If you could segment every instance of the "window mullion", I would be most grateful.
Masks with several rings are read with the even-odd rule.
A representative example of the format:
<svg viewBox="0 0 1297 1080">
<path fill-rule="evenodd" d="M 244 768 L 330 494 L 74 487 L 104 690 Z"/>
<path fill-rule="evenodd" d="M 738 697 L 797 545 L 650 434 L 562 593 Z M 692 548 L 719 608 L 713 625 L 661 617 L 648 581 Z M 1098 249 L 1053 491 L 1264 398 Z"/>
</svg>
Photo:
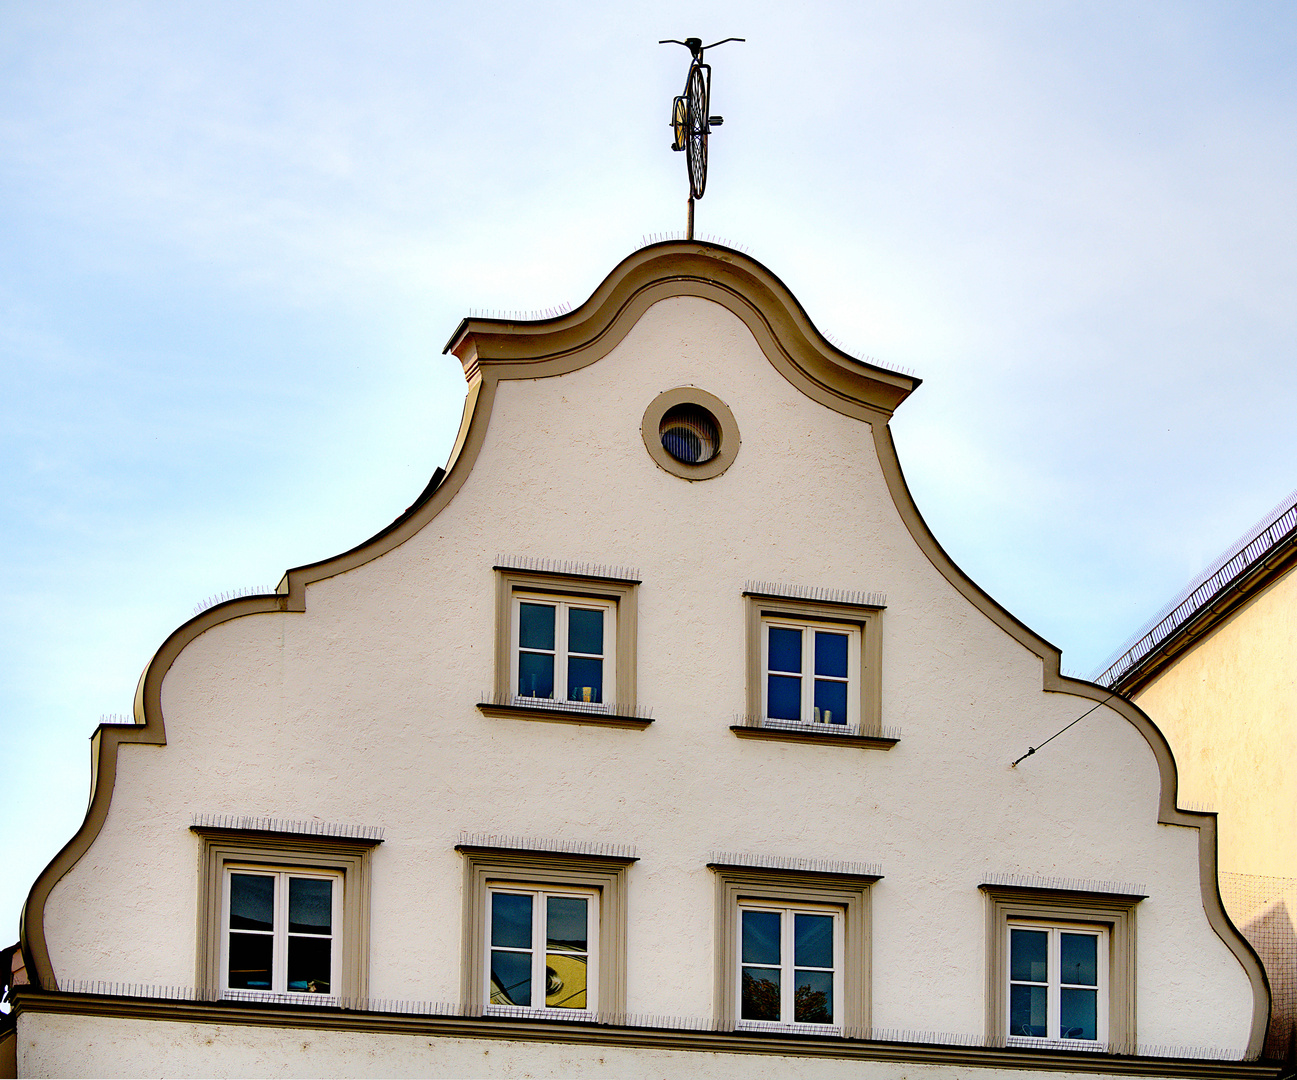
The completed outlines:
<svg viewBox="0 0 1297 1080">
<path fill-rule="evenodd" d="M 288 887 L 287 874 L 277 872 L 274 876 L 274 904 L 272 960 L 273 969 L 272 992 L 287 993 L 287 972 L 288 952 L 287 939 L 288 917 Z"/>
<path fill-rule="evenodd" d="M 795 917 L 792 911 L 785 910 L 781 912 L 781 1022 L 790 1023 L 794 1020 L 795 1007 L 795 957 L 794 953 L 795 935 Z"/>
<path fill-rule="evenodd" d="M 569 662 L 568 640 L 569 634 L 569 604 L 560 600 L 556 603 L 555 618 L 556 623 L 555 634 L 555 701 L 569 701 L 569 682 L 567 673 Z"/>
<path fill-rule="evenodd" d="M 1061 933 L 1058 927 L 1051 927 L 1049 934 L 1049 949 L 1047 955 L 1048 968 L 1046 974 L 1048 989 L 1047 993 L 1048 1011 L 1048 1037 L 1056 1040 L 1061 1038 Z"/>
<path fill-rule="evenodd" d="M 814 656 L 815 628 L 807 625 L 802 631 L 802 708 L 801 717 L 803 721 L 811 721 L 815 719 L 814 710 L 815 669 Z"/>
<path fill-rule="evenodd" d="M 546 924 L 547 912 L 546 893 L 538 891 L 534 894 L 532 918 L 532 975 L 531 1008 L 544 1008 L 546 1004 Z"/>
</svg>

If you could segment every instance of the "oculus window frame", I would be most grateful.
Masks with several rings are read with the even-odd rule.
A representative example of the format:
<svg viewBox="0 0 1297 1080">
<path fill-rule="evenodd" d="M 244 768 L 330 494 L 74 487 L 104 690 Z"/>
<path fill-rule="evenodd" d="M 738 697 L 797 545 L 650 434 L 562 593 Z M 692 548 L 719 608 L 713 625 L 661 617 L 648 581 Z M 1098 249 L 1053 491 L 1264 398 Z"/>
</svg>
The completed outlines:
<svg viewBox="0 0 1297 1080">
<path fill-rule="evenodd" d="M 641 435 L 649 455 L 660 468 L 677 477 L 691 481 L 702 481 L 721 475 L 732 465 L 740 449 L 741 440 L 737 423 L 731 410 L 721 399 L 695 386 L 681 386 L 660 393 L 648 405 L 642 419 Z M 691 406 L 709 415 L 715 423 L 717 442 L 711 455 L 697 464 L 691 464 L 672 453 L 663 442 L 669 438 L 663 428 L 663 421 L 669 411 L 682 406 Z"/>
</svg>

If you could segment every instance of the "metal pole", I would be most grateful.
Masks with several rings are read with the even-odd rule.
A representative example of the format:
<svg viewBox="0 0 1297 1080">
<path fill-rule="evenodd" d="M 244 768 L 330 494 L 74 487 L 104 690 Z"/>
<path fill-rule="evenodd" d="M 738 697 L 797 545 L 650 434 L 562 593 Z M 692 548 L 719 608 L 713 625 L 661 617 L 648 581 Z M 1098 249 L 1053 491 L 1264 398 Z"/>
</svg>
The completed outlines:
<svg viewBox="0 0 1297 1080">
<path fill-rule="evenodd" d="M 691 192 L 688 202 L 687 227 L 687 241 L 693 241 L 694 237 L 694 199 Z"/>
</svg>

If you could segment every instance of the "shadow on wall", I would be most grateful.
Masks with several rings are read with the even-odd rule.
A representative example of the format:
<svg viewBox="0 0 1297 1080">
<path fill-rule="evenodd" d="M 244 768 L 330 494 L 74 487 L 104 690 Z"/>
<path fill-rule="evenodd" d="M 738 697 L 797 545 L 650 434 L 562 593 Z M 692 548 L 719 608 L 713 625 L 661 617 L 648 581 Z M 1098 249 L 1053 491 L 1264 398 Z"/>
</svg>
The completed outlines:
<svg viewBox="0 0 1297 1080">
<path fill-rule="evenodd" d="M 1220 880 L 1222 899 L 1230 916 L 1257 953 L 1266 970 L 1272 994 L 1272 1014 L 1264 1054 L 1268 1058 L 1297 1064 L 1297 933 L 1292 914 L 1297 908 L 1297 879 L 1230 873 L 1221 873 Z"/>
</svg>

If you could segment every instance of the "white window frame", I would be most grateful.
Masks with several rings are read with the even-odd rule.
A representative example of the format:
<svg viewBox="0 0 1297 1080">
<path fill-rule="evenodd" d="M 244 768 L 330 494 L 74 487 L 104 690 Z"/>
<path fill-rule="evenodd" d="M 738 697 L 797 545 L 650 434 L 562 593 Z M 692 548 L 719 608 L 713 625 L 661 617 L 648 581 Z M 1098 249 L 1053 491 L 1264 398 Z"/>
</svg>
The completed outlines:
<svg viewBox="0 0 1297 1080">
<path fill-rule="evenodd" d="M 798 723 L 824 726 L 830 729 L 841 726 L 855 730 L 860 728 L 861 674 L 861 631 L 859 626 L 845 623 L 804 620 L 775 615 L 763 615 L 761 621 L 761 695 L 763 720 L 776 723 Z M 815 632 L 826 632 L 847 637 L 847 655 L 848 665 L 846 678 L 831 676 L 817 676 L 814 670 Z M 797 677 L 801 678 L 800 717 L 798 721 L 771 718 L 769 712 L 769 679 L 772 674 L 783 677 Z M 802 632 L 801 673 L 792 673 L 771 669 L 769 661 L 770 631 L 774 627 Z M 817 677 L 846 684 L 847 715 L 842 725 L 815 716 L 814 689 Z"/>
<path fill-rule="evenodd" d="M 1088 923 L 1064 923 L 1011 919 L 1005 922 L 1005 1010 L 1004 1021 L 1008 1045 L 1095 1048 L 1108 1046 L 1109 989 L 1109 927 Z M 1075 988 L 1096 992 L 1096 1039 L 1063 1038 L 1060 1033 L 1061 1021 L 1061 990 L 1073 986 L 1061 981 L 1061 936 L 1064 932 L 1096 938 L 1096 970 L 1097 986 L 1077 985 Z M 1010 1025 L 1012 989 L 1014 985 L 1047 986 L 1047 1035 L 1043 1037 L 1014 1035 Z M 1014 980 L 1012 976 L 1012 933 L 1014 929 L 1048 933 L 1045 982 Z"/>
<path fill-rule="evenodd" d="M 544 705 L 579 706 L 595 711 L 611 712 L 615 703 L 617 680 L 617 603 L 612 600 L 531 592 L 515 591 L 512 598 L 510 653 L 510 688 L 514 703 L 532 706 Z M 518 684 L 519 674 L 521 607 L 523 603 L 555 608 L 554 679 L 555 695 L 549 699 L 520 694 Z M 574 610 L 597 610 L 604 614 L 603 639 L 602 670 L 602 702 L 588 702 L 568 698 L 568 661 L 571 657 L 596 658 L 595 654 L 573 653 L 568 650 L 569 611 Z M 548 654 L 543 650 L 527 649 L 532 653 Z"/>
<path fill-rule="evenodd" d="M 222 877 L 219 984 L 221 997 L 239 1000 L 288 1000 L 320 1005 L 336 1005 L 340 996 L 339 990 L 342 973 L 344 898 L 345 881 L 343 872 L 291 867 L 271 867 L 255 864 L 226 863 Z M 294 879 L 327 880 L 331 882 L 330 989 L 326 994 L 289 990 L 287 984 L 288 943 L 290 937 L 321 937 L 290 932 L 288 928 L 289 880 Z M 272 878 L 274 882 L 273 919 L 271 932 L 231 929 L 230 922 L 232 878 L 234 874 Z M 271 989 L 263 990 L 229 987 L 230 940 L 233 933 L 272 937 Z"/>
<path fill-rule="evenodd" d="M 488 884 L 486 892 L 485 954 L 482 984 L 485 988 L 484 1008 L 488 1014 L 507 1015 L 538 1015 L 558 1019 L 592 1019 L 598 1011 L 594 1006 L 599 1000 L 600 889 L 531 886 L 509 882 Z M 546 900 L 551 897 L 581 898 L 587 900 L 586 1005 L 584 1009 L 553 1007 L 546 1005 L 547 967 Z M 493 947 L 491 933 L 495 897 L 501 894 L 530 896 L 532 900 L 531 950 L 507 949 L 503 951 L 531 951 L 531 970 L 532 1004 L 528 1006 L 495 1004 L 491 1000 L 491 964 Z"/>
<path fill-rule="evenodd" d="M 757 901 L 741 901 L 735 908 L 735 937 L 737 953 L 735 960 L 736 984 L 734 988 L 736 1007 L 736 1027 L 745 1030 L 794 1030 L 823 1034 L 841 1034 L 843 1024 L 845 947 L 844 934 L 844 913 L 842 908 L 828 905 L 780 904 Z M 821 968 L 797 968 L 795 964 L 794 939 L 795 917 L 799 914 L 830 916 L 833 920 L 833 981 L 832 1024 L 819 1024 L 795 1021 L 795 970 L 826 970 Z M 781 994 L 780 1017 L 779 1021 L 761 1021 L 742 1018 L 742 981 L 744 966 L 775 967 L 767 964 L 744 964 L 742 952 L 743 935 L 742 924 L 744 912 L 767 912 L 780 914 L 780 988 Z"/>
</svg>

